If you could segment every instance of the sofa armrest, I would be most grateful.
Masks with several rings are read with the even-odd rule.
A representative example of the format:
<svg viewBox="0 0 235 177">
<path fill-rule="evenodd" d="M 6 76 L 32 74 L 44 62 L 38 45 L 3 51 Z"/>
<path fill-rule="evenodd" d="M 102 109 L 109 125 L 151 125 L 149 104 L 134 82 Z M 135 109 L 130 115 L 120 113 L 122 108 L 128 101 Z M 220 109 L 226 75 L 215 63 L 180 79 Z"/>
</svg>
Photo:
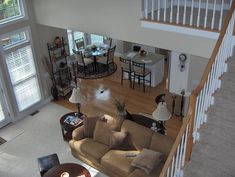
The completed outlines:
<svg viewBox="0 0 235 177">
<path fill-rule="evenodd" d="M 85 138 L 84 133 L 84 125 L 81 126 L 73 130 L 72 134 L 72 138 L 73 140 L 77 140 L 77 141 L 82 139 Z"/>
</svg>

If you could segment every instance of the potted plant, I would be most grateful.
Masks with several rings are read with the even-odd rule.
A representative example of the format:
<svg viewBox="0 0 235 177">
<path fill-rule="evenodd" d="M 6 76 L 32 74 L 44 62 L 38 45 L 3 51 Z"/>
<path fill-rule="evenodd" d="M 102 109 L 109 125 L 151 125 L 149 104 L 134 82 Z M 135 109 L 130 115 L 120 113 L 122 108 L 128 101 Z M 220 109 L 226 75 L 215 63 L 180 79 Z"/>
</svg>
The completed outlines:
<svg viewBox="0 0 235 177">
<path fill-rule="evenodd" d="M 125 116 L 126 115 L 126 111 L 125 107 L 126 107 L 125 101 L 122 101 L 115 99 L 113 104 L 114 104 L 117 110 L 119 116 Z"/>
</svg>

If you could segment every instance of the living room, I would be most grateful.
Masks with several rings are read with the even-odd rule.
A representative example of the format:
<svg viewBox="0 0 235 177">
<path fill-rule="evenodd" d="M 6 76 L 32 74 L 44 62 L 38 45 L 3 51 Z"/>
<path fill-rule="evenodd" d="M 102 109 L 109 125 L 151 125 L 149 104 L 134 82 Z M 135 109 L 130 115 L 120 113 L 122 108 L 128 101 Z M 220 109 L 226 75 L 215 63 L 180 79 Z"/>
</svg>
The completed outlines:
<svg viewBox="0 0 235 177">
<path fill-rule="evenodd" d="M 68 42 L 67 35 L 67 29 L 105 36 L 112 37 L 115 44 L 122 47 L 126 41 L 137 44 L 155 48 L 164 48 L 170 51 L 181 51 L 179 52 L 172 52 L 171 57 L 178 58 L 178 53 L 185 53 L 189 54 L 190 62 L 187 63 L 186 70 L 187 72 L 181 75 L 175 74 L 179 71 L 177 62 L 169 65 L 169 57 L 166 63 L 166 67 L 172 72 L 165 72 L 164 80 L 158 85 L 152 88 L 146 87 L 146 92 L 144 93 L 141 86 L 136 86 L 135 90 L 131 89 L 128 81 L 124 81 L 123 85 L 121 85 L 120 68 L 112 75 L 104 79 L 92 80 L 79 79 L 78 84 L 81 90 L 86 96 L 86 100 L 81 106 L 81 111 L 88 116 L 101 116 L 105 114 L 112 116 L 116 116 L 116 109 L 112 102 L 116 99 L 125 100 L 127 110 L 133 114 L 146 113 L 151 115 L 157 106 L 155 100 L 156 96 L 166 92 L 166 88 L 174 91 L 175 85 L 183 85 L 190 93 L 198 84 L 208 60 L 210 52 L 213 47 L 215 40 L 203 39 L 197 37 L 187 36 L 160 31 L 156 32 L 146 29 L 134 30 L 139 12 L 138 9 L 139 5 L 132 2 L 124 2 L 120 4 L 113 2 L 112 6 L 116 8 L 110 8 L 109 13 L 120 14 L 120 8 L 125 9 L 126 16 L 135 16 L 135 23 L 126 23 L 127 28 L 130 32 L 125 29 L 120 28 L 123 24 L 120 19 L 111 18 L 105 21 L 106 16 L 102 20 L 103 15 L 97 9 L 97 19 L 92 12 L 86 16 L 80 19 L 76 18 L 84 15 L 79 14 L 83 8 L 93 6 L 99 9 L 102 7 L 94 2 L 82 2 L 81 7 L 73 7 L 72 3 L 67 7 L 72 12 L 79 11 L 70 15 L 66 9 L 66 16 L 63 11 L 58 8 L 67 6 L 61 2 L 56 4 L 51 1 L 46 2 L 42 2 L 26 0 L 24 8 L 28 10 L 25 13 L 26 18 L 20 19 L 16 22 L 10 22 L 9 25 L 1 24 L 1 39 L 16 31 L 29 31 L 25 46 L 30 44 L 33 52 L 35 67 L 40 93 L 40 99 L 35 98 L 36 104 L 32 103 L 32 107 L 20 110 L 17 104 L 17 98 L 14 98 L 15 91 L 12 85 L 15 86 L 9 73 L 7 63 L 4 59 L 6 55 L 14 50 L 4 49 L 1 45 L 1 85 L 4 95 L 2 102 L 4 113 L 9 112 L 10 114 L 9 119 L 0 126 L 4 126 L 10 122 L 14 123 L 7 127 L 6 133 L 13 132 L 8 142 L 3 144 L 2 157 L 9 160 L 9 164 L 13 163 L 15 159 L 21 169 L 8 173 L 9 169 L 14 167 L 4 165 L 3 174 L 7 176 L 16 175 L 21 173 L 27 176 L 39 176 L 36 159 L 41 156 L 57 152 L 61 162 L 79 162 L 71 156 L 68 144 L 62 141 L 62 136 L 60 131 L 59 118 L 68 112 L 77 110 L 76 104 L 72 104 L 67 100 L 61 99 L 55 102 L 64 107 L 57 107 L 57 104 L 49 103 L 51 98 L 51 80 L 43 62 L 48 56 L 47 43 L 53 42 L 56 36 L 64 37 Z M 29 143 L 35 144 L 26 151 L 32 151 L 29 162 L 25 162 L 24 166 L 34 163 L 30 174 L 22 172 L 26 170 L 20 166 L 16 158 L 20 153 L 26 153 L 22 147 Z M 167 121 L 166 125 L 167 133 L 173 140 L 176 136 L 181 125 L 181 118 L 176 117 Z M 8 143 L 11 144 L 10 150 L 14 151 L 15 156 L 11 156 L 4 151 Z M 36 136 L 41 142 L 32 141 L 35 137 L 29 138 L 35 133 L 44 132 L 43 134 Z M 40 112 L 35 117 L 27 116 L 33 113 L 38 110 Z M 136 11 L 129 14 L 129 7 L 132 7 Z M 119 62 L 118 53 L 121 54 L 120 49 L 116 54 L 116 61 Z M 53 138 L 48 141 L 43 138 L 49 135 Z M 110 25 L 108 20 L 115 21 L 116 25 Z M 42 124 L 46 124 L 51 126 L 41 126 L 39 130 L 37 126 Z M 52 9 L 57 9 L 54 13 L 48 13 Z M 19 143 L 18 148 L 14 149 L 15 143 Z M 45 122 L 52 116 L 53 121 Z M 20 136 L 24 138 L 24 142 L 20 142 Z M 57 121 L 55 130 L 49 127 L 54 126 Z M 42 148 L 43 150 L 37 149 L 36 145 Z M 112 4 L 107 4 L 106 11 L 110 5 Z M 0 134 L 5 131 L 1 128 Z M 47 144 L 41 147 L 40 143 Z M 39 123 L 36 119 L 42 120 Z M 177 87 L 175 90 L 180 91 Z M 33 151 L 38 151 L 36 154 Z M 60 15 L 62 11 L 63 16 Z"/>
</svg>

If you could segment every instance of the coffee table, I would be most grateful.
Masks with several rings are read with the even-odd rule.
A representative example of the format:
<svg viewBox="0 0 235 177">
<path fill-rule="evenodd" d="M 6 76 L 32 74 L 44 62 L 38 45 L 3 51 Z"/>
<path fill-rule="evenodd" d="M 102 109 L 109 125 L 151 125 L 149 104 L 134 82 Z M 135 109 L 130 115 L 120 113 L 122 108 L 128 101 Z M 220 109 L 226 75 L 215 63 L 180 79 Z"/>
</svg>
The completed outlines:
<svg viewBox="0 0 235 177">
<path fill-rule="evenodd" d="M 66 163 L 62 164 L 55 166 L 46 172 L 43 176 L 44 177 L 61 177 L 61 174 L 67 172 L 69 175 L 69 177 L 78 177 L 84 175 L 86 177 L 91 177 L 91 176 L 88 170 L 84 167 L 78 164 L 72 163 Z"/>
<path fill-rule="evenodd" d="M 71 140 L 72 138 L 72 133 L 74 129 L 83 125 L 83 123 L 81 123 L 77 125 L 72 125 L 68 123 L 65 122 L 65 119 L 69 116 L 75 116 L 75 113 L 77 112 L 72 112 L 68 113 L 62 116 L 60 120 L 61 129 L 63 137 L 64 140 L 67 141 Z M 86 114 L 80 113 L 79 113 L 78 117 L 81 119 L 83 119 L 85 115 Z"/>
</svg>

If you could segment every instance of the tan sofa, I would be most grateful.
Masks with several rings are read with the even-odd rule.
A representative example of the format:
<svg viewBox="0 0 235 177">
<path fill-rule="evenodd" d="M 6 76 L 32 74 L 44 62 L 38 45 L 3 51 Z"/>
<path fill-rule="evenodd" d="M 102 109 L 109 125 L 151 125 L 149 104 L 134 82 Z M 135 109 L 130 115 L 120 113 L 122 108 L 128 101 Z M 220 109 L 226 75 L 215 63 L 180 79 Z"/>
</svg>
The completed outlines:
<svg viewBox="0 0 235 177">
<path fill-rule="evenodd" d="M 156 167 L 150 175 L 147 175 L 142 169 L 132 167 L 131 164 L 134 157 L 126 157 L 126 154 L 130 152 L 138 153 L 144 148 L 150 149 L 155 151 L 162 152 L 165 160 L 166 160 L 173 143 L 171 139 L 168 136 L 153 132 L 152 130 L 148 128 L 138 124 L 132 121 L 125 120 L 121 127 L 121 131 L 128 132 L 128 141 L 131 146 L 132 147 L 126 150 L 112 150 L 108 146 L 95 141 L 91 138 L 84 138 L 84 125 L 74 130 L 73 135 L 73 139 L 69 143 L 73 155 L 91 166 L 104 173 L 111 177 L 157 177 L 161 171 L 164 163 L 162 163 Z"/>
</svg>

